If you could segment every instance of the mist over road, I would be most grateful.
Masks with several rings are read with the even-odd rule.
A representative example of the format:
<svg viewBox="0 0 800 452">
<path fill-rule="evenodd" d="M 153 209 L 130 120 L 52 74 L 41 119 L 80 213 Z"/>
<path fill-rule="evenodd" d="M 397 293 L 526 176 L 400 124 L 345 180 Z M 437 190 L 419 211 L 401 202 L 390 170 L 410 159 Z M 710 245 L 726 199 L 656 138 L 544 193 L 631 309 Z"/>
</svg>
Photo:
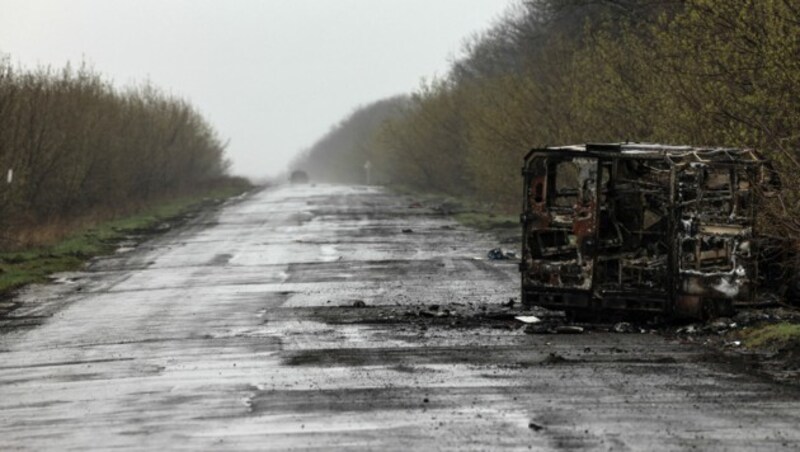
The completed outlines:
<svg viewBox="0 0 800 452">
<path fill-rule="evenodd" d="M 21 296 L 22 306 L 0 323 L 0 449 L 186 449 L 190 450 L 347 449 L 484 449 L 509 448 L 555 450 L 795 449 L 800 439 L 800 394 L 794 389 L 740 372 L 733 366 L 710 359 L 702 348 L 674 343 L 655 335 L 589 333 L 575 336 L 529 335 L 483 316 L 518 294 L 518 273 L 514 262 L 485 260 L 486 252 L 497 245 L 492 238 L 466 229 L 427 208 L 416 208 L 409 197 L 391 195 L 376 187 L 318 186 L 270 188 L 228 205 L 135 250 L 96 261 L 89 271 L 69 276 L 56 285 L 33 288 Z M 446 308 L 462 310 L 462 316 L 444 314 Z"/>
</svg>

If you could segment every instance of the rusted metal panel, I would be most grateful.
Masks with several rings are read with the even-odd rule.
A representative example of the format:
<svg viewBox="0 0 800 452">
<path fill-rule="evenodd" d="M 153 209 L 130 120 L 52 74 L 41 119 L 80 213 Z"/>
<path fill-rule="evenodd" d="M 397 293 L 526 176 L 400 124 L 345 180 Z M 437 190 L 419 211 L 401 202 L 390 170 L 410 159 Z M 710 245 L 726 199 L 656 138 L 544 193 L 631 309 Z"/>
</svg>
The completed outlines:
<svg viewBox="0 0 800 452">
<path fill-rule="evenodd" d="M 761 183 L 764 162 L 753 150 L 643 144 L 589 144 L 576 146 L 534 149 L 526 156 L 524 169 L 523 244 L 521 269 L 523 301 L 561 310 L 575 308 L 651 312 L 697 316 L 709 310 L 718 311 L 752 301 L 756 293 L 758 270 L 754 241 L 754 188 Z"/>
</svg>

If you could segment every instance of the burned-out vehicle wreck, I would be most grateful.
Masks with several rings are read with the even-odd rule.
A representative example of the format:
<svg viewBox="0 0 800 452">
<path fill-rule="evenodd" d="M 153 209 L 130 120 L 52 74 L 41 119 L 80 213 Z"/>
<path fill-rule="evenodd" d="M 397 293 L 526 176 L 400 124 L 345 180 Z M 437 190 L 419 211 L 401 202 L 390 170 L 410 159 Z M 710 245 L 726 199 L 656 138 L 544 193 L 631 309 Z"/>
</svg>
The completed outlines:
<svg viewBox="0 0 800 452">
<path fill-rule="evenodd" d="M 711 317 L 728 313 L 740 305 L 753 305 L 769 282 L 763 262 L 764 246 L 756 232 L 756 193 L 767 184 L 767 162 L 752 150 L 625 143 L 621 144 L 594 144 L 533 149 L 526 155 L 524 166 L 523 246 L 520 266 L 523 303 L 580 314 L 638 313 L 668 317 Z"/>
</svg>

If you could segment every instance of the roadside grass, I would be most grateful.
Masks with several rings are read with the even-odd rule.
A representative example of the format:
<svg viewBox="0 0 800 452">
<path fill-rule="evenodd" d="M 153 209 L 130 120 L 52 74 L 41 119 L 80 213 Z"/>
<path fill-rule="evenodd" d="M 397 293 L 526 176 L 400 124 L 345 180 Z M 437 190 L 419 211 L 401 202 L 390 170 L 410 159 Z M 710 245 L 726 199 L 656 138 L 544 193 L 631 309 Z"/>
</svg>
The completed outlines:
<svg viewBox="0 0 800 452">
<path fill-rule="evenodd" d="M 0 297 L 5 296 L 15 290 L 32 283 L 44 282 L 54 273 L 77 270 L 88 260 L 97 256 L 111 254 L 116 250 L 119 243 L 135 235 L 146 235 L 168 229 L 164 224 L 177 220 L 205 206 L 217 203 L 247 191 L 244 186 L 230 186 L 214 189 L 198 195 L 179 197 L 145 209 L 136 214 L 113 220 L 100 223 L 77 231 L 51 245 L 0 253 Z"/>
<path fill-rule="evenodd" d="M 737 333 L 744 346 L 750 349 L 768 349 L 779 350 L 794 346 L 800 346 L 800 323 L 782 322 L 781 323 L 767 324 L 753 327 L 742 330 Z"/>
<path fill-rule="evenodd" d="M 443 214 L 449 214 L 463 226 L 493 235 L 500 241 L 507 244 L 518 244 L 521 239 L 519 213 L 510 213 L 497 208 L 491 204 L 483 203 L 467 197 L 457 197 L 450 195 L 426 192 L 401 186 L 389 186 L 388 188 L 396 193 L 412 197 L 416 201 L 433 208 L 440 207 Z"/>
</svg>

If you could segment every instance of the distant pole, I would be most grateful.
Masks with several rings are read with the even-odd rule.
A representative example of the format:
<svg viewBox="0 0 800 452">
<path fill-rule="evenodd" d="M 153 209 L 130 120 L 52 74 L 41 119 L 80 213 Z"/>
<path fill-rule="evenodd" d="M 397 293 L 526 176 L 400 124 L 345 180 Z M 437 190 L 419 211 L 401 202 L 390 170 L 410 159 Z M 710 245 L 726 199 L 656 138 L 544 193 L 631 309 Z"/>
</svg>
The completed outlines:
<svg viewBox="0 0 800 452">
<path fill-rule="evenodd" d="M 366 185 L 370 185 L 371 183 L 371 171 L 372 165 L 370 161 L 369 160 L 364 164 L 364 168 L 366 173 Z"/>
<path fill-rule="evenodd" d="M 4 209 L 7 204 L 8 204 L 9 194 L 11 190 L 10 186 L 13 181 L 13 169 L 8 169 L 7 174 L 6 181 L 10 188 L 6 190 L 2 190 L 2 196 L 0 200 L 2 203 Z"/>
</svg>

